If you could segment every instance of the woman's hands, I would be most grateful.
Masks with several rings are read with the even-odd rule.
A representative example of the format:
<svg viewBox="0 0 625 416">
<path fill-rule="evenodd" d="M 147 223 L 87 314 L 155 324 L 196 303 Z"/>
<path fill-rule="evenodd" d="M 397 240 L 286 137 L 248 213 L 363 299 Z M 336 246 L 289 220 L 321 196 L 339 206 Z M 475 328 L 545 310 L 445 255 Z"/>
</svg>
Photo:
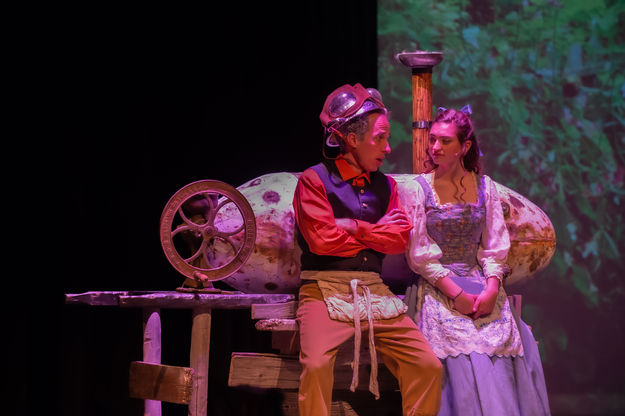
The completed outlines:
<svg viewBox="0 0 625 416">
<path fill-rule="evenodd" d="M 479 295 L 470 294 L 461 289 L 448 275 L 438 280 L 435 285 L 442 293 L 449 297 L 454 308 L 459 312 L 473 319 L 477 319 L 481 317 L 489 315 L 493 310 L 497 299 L 499 287 L 499 280 L 493 276 L 487 278 L 486 286 Z"/>
<path fill-rule="evenodd" d="M 481 317 L 489 315 L 492 311 L 496 302 L 498 291 L 486 288 L 479 295 L 467 294 L 466 292 L 462 292 L 456 299 L 452 301 L 455 309 L 459 312 L 470 317 L 475 320 Z"/>
<path fill-rule="evenodd" d="M 472 309 L 471 316 L 473 319 L 477 319 L 483 316 L 487 316 L 493 311 L 496 301 L 498 293 L 498 289 L 496 288 L 494 289 L 487 287 L 477 296 Z"/>
<path fill-rule="evenodd" d="M 477 296 L 463 292 L 454 300 L 452 300 L 455 309 L 459 312 L 465 315 L 471 316 Z"/>
<path fill-rule="evenodd" d="M 499 279 L 495 277 L 488 277 L 485 289 L 477 297 L 474 304 L 472 312 L 472 318 L 477 319 L 483 316 L 489 315 L 493 309 L 497 299 L 499 287 Z"/>
</svg>

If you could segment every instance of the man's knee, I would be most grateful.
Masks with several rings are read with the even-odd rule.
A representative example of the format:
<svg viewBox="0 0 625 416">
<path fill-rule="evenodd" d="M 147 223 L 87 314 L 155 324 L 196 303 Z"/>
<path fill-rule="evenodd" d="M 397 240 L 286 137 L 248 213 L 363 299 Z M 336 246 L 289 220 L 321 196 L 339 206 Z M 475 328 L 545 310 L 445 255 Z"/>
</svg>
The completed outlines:
<svg viewBox="0 0 625 416">
<path fill-rule="evenodd" d="M 420 378 L 433 379 L 442 377 L 443 367 L 441 362 L 432 352 L 427 354 L 421 354 L 408 364 L 411 368 L 408 371 L 413 374 Z"/>
<path fill-rule="evenodd" d="M 430 377 L 434 378 L 438 378 L 442 377 L 443 367 L 441 361 L 433 354 L 431 354 L 426 356 L 421 362 L 422 371 L 429 375 Z"/>
<path fill-rule="evenodd" d="M 305 357 L 300 357 L 300 362 L 302 366 L 307 372 L 312 373 L 324 372 L 332 370 L 332 364 L 330 358 L 323 354 L 310 354 Z"/>
</svg>

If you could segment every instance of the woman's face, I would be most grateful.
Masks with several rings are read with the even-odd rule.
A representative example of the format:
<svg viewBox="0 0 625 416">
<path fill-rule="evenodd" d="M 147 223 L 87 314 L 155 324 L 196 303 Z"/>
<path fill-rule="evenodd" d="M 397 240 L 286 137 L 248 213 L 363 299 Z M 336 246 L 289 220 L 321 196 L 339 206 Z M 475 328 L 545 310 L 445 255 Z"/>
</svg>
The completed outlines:
<svg viewBox="0 0 625 416">
<path fill-rule="evenodd" d="M 464 142 L 469 144 L 463 146 L 457 136 L 457 128 L 453 123 L 437 122 L 432 125 L 429 136 L 428 151 L 434 163 L 440 167 L 451 167 L 455 164 L 460 164 L 462 158 L 470 146 L 470 142 Z"/>
</svg>

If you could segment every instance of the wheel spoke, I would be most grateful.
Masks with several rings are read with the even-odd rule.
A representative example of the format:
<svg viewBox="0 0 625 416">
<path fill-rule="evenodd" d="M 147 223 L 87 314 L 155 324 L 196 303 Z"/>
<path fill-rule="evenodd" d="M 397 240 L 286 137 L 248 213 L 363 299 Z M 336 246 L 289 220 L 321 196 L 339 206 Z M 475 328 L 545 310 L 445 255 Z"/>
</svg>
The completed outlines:
<svg viewBox="0 0 625 416">
<path fill-rule="evenodd" d="M 189 225 L 192 225 L 193 223 L 186 215 L 183 210 L 182 205 L 178 208 L 177 212 L 180 216 L 182 218 L 183 222 Z"/>
<path fill-rule="evenodd" d="M 181 225 L 176 228 L 176 229 L 172 231 L 171 236 L 173 237 L 182 232 L 189 231 L 195 231 L 195 228 L 197 227 L 193 227 L 189 225 Z"/>
<path fill-rule="evenodd" d="M 208 225 L 213 225 L 216 215 L 220 207 L 216 206 L 216 202 L 218 198 L 217 194 L 211 193 L 206 196 L 208 200 L 210 207 L 208 211 L 206 220 Z"/>
<path fill-rule="evenodd" d="M 184 259 L 186 263 L 190 264 L 200 256 L 202 255 L 204 250 L 205 250 L 207 245 L 206 240 L 203 240 L 200 246 L 191 257 Z"/>
</svg>

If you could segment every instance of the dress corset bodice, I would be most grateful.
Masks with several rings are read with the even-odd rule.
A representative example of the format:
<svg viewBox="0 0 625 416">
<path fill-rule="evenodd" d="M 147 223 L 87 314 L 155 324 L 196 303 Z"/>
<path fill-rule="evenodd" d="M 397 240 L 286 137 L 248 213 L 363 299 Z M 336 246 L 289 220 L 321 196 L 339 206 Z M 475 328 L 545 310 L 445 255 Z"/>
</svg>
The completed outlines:
<svg viewBox="0 0 625 416">
<path fill-rule="evenodd" d="M 424 189 L 425 195 L 426 228 L 429 234 L 442 250 L 443 254 L 439 261 L 458 274 L 466 274 L 477 265 L 477 252 L 485 222 L 486 210 L 484 203 L 484 182 L 481 176 L 478 185 L 478 201 L 474 204 L 466 203 L 450 204 L 452 203 L 442 204 L 438 203 L 431 186 L 422 176 L 418 180 Z"/>
</svg>

